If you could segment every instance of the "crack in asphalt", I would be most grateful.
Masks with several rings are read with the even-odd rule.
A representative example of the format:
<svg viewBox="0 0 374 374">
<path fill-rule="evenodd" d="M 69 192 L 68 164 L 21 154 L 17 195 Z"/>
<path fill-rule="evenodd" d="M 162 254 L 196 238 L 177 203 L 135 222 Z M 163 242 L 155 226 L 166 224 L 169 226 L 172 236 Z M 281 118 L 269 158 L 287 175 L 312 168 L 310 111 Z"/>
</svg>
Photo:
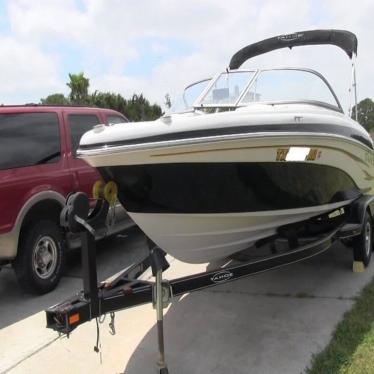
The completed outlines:
<svg viewBox="0 0 374 374">
<path fill-rule="evenodd" d="M 9 367 L 5 369 L 6 370 L 0 372 L 0 374 L 4 374 L 8 373 L 15 368 L 20 364 L 28 359 L 41 351 L 59 339 L 65 338 L 63 334 L 62 336 L 58 336 L 55 338 L 44 344 L 18 361 Z"/>
</svg>

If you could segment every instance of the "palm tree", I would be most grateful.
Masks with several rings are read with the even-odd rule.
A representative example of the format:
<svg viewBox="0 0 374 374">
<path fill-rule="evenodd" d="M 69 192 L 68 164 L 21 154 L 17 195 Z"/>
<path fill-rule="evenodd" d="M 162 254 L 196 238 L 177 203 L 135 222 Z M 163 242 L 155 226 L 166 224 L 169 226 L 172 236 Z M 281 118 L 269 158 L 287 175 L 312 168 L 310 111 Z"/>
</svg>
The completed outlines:
<svg viewBox="0 0 374 374">
<path fill-rule="evenodd" d="M 70 82 L 67 83 L 67 85 L 71 90 L 69 97 L 72 103 L 77 104 L 86 104 L 88 101 L 88 95 L 89 79 L 85 77 L 83 72 L 82 72 L 78 74 L 73 74 L 69 73 L 69 76 Z"/>
</svg>

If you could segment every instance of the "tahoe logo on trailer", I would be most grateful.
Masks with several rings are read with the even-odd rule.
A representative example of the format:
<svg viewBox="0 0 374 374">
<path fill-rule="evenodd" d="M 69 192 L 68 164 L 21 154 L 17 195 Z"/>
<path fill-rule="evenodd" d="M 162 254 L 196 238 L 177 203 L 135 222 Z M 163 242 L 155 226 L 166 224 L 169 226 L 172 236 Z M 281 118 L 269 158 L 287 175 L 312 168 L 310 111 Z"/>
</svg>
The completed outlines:
<svg viewBox="0 0 374 374">
<path fill-rule="evenodd" d="M 211 277 L 211 280 L 215 283 L 219 283 L 227 281 L 232 278 L 234 274 L 231 272 L 227 270 L 223 271 L 216 273 Z"/>
</svg>

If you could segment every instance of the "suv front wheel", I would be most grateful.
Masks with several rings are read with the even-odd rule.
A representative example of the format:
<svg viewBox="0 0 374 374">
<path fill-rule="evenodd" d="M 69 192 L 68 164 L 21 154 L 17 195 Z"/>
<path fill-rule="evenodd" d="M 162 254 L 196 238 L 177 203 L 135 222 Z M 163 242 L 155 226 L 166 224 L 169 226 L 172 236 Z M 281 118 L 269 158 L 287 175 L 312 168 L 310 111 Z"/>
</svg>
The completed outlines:
<svg viewBox="0 0 374 374">
<path fill-rule="evenodd" d="M 53 290 L 57 285 L 62 275 L 64 269 L 65 255 L 64 245 L 62 235 L 59 226 L 54 222 L 50 220 L 43 220 L 28 225 L 21 234 L 17 257 L 14 262 L 15 272 L 20 286 L 25 290 L 32 293 L 43 294 Z"/>
</svg>

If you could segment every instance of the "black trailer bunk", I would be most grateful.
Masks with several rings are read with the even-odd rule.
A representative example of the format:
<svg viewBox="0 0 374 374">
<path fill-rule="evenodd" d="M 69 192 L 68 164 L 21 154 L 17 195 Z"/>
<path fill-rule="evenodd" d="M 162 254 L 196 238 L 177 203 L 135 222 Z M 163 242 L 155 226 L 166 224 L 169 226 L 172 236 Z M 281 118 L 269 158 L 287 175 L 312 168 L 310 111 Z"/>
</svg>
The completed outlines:
<svg viewBox="0 0 374 374">
<path fill-rule="evenodd" d="M 163 322 L 163 310 L 170 302 L 172 298 L 190 292 L 217 285 L 270 270 L 312 257 L 327 250 L 335 240 L 341 239 L 354 248 L 354 270 L 361 272 L 370 260 L 373 233 L 372 228 L 372 212 L 374 212 L 374 197 L 362 196 L 347 207 L 338 209 L 322 216 L 297 224 L 285 226 L 278 230 L 278 234 L 268 240 L 272 249 L 272 254 L 263 258 L 244 262 L 171 280 L 163 280 L 163 273 L 169 266 L 164 252 L 149 240 L 149 256 L 102 282 L 98 285 L 96 268 L 95 227 L 99 227 L 108 214 L 110 204 L 104 199 L 98 199 L 94 210 L 89 215 L 89 203 L 86 195 L 80 192 L 70 195 L 61 214 L 61 224 L 66 230 L 80 234 L 82 243 L 83 290 L 67 300 L 46 309 L 47 327 L 63 334 L 69 334 L 81 324 L 109 313 L 113 316 L 110 326 L 114 334 L 114 312 L 147 303 L 153 303 L 156 310 L 159 354 L 159 373 L 168 373 L 164 351 Z M 152 282 L 138 279 L 150 267 L 156 281 Z"/>
</svg>

